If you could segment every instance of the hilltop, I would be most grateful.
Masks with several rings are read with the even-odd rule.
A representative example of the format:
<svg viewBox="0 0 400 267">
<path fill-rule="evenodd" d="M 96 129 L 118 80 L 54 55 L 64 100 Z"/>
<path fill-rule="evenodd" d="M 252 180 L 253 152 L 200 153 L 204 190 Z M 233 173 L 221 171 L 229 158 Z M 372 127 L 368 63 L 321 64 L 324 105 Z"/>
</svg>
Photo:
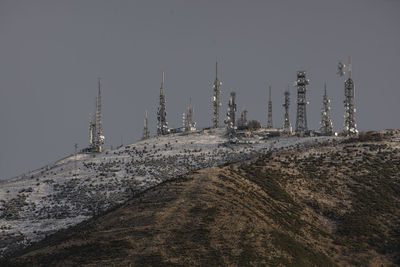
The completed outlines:
<svg viewBox="0 0 400 267">
<path fill-rule="evenodd" d="M 364 135 L 344 140 L 340 143 L 325 142 L 304 147 L 272 151 L 249 159 L 224 166 L 204 168 L 162 183 L 139 194 L 115 209 L 48 237 L 6 264 L 110 266 L 114 265 L 153 266 L 263 266 L 267 265 L 314 266 L 392 266 L 400 263 L 400 132 L 390 133 L 386 132 Z"/>
<path fill-rule="evenodd" d="M 194 132 L 187 134 L 172 134 L 160 137 L 155 137 L 102 153 L 72 155 L 39 169 L 5 181 L 0 181 L 0 256 L 5 256 L 62 229 L 68 228 L 125 202 L 137 194 L 166 181 L 193 171 L 215 166 L 219 166 L 248 159 L 256 155 L 278 150 L 307 146 L 324 142 L 340 142 L 345 139 L 341 137 L 315 137 L 299 138 L 294 136 L 275 138 L 267 138 L 265 130 L 259 130 L 241 138 L 241 143 L 231 144 L 225 134 L 224 128 Z"/>
</svg>

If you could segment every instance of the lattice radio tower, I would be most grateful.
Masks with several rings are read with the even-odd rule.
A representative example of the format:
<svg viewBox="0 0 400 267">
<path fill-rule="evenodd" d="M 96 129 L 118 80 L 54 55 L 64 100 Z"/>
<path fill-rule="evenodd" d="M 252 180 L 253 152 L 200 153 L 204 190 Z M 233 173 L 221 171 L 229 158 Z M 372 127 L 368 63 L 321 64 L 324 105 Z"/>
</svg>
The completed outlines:
<svg viewBox="0 0 400 267">
<path fill-rule="evenodd" d="M 197 123 L 193 122 L 194 109 L 192 105 L 192 99 L 190 96 L 190 102 L 186 112 L 183 115 L 183 123 L 184 131 L 187 132 L 192 131 L 196 129 L 195 126 L 195 124 Z"/>
<path fill-rule="evenodd" d="M 222 81 L 221 83 L 218 79 L 218 62 L 216 62 L 216 77 L 213 86 L 213 109 L 214 109 L 213 126 L 214 128 L 218 128 L 219 126 L 219 113 L 221 105 L 220 96 Z"/>
<path fill-rule="evenodd" d="M 231 92 L 229 101 L 228 106 L 227 117 L 225 121 L 228 133 L 232 133 L 235 132 L 236 127 L 235 126 L 235 119 L 236 105 L 235 100 L 236 94 L 235 92 Z"/>
<path fill-rule="evenodd" d="M 323 135 L 332 135 L 333 133 L 333 126 L 332 121 L 330 115 L 330 105 L 329 107 L 330 101 L 327 95 L 327 87 L 325 82 L 324 87 L 323 106 L 321 111 L 321 115 L 320 130 Z"/>
<path fill-rule="evenodd" d="M 144 126 L 142 140 L 147 139 L 150 137 L 150 133 L 148 125 L 148 114 L 147 110 L 145 111 Z"/>
<path fill-rule="evenodd" d="M 162 72 L 162 80 L 160 90 L 160 99 L 158 111 L 157 116 L 158 120 L 157 129 L 157 133 L 160 137 L 160 135 L 165 135 L 169 133 L 168 123 L 167 122 L 166 103 L 165 93 L 164 84 L 164 72 Z"/>
<path fill-rule="evenodd" d="M 290 133 L 292 132 L 292 128 L 289 119 L 289 113 L 290 99 L 290 95 L 289 88 L 288 90 L 284 92 L 284 102 L 283 106 L 285 110 L 284 121 L 283 127 L 283 131 L 286 133 Z"/>
<path fill-rule="evenodd" d="M 270 85 L 269 87 L 269 97 L 268 106 L 267 123 L 267 128 L 269 129 L 273 128 L 272 111 L 272 90 Z"/>
<path fill-rule="evenodd" d="M 102 98 L 101 94 L 102 86 L 102 82 L 100 78 L 98 78 L 98 95 L 96 101 L 96 102 L 95 124 L 93 128 L 94 137 L 92 141 L 93 141 L 93 145 L 92 152 L 102 152 L 102 145 L 103 147 L 105 137 L 103 136 L 102 121 Z"/>
<path fill-rule="evenodd" d="M 351 77 L 351 58 L 349 55 L 348 60 L 348 78 L 345 82 L 345 96 L 344 105 L 345 109 L 344 122 L 344 130 L 343 130 L 345 135 L 349 136 L 358 134 L 357 126 L 355 122 L 355 114 L 356 110 L 354 105 L 355 89 L 354 83 Z"/>
<path fill-rule="evenodd" d="M 309 81 L 306 77 L 306 72 L 304 71 L 298 71 L 297 74 L 297 82 L 296 80 L 295 85 L 298 89 L 297 102 L 297 108 L 296 127 L 296 131 L 297 135 L 302 136 L 303 136 L 308 132 L 307 119 L 306 110 L 306 106 L 308 103 L 306 99 L 306 87 L 309 83 Z"/>
</svg>

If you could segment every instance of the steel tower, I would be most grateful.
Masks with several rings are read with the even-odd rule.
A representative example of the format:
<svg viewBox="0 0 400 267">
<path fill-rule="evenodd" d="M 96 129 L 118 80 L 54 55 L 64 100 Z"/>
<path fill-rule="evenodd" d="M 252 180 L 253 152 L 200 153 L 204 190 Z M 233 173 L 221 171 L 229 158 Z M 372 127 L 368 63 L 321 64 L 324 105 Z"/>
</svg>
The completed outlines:
<svg viewBox="0 0 400 267">
<path fill-rule="evenodd" d="M 102 82 L 100 78 L 98 78 L 98 95 L 96 101 L 96 107 L 95 120 L 94 125 L 91 125 L 91 132 L 92 144 L 93 144 L 92 148 L 92 152 L 102 152 L 102 145 L 103 147 L 105 137 L 103 136 L 102 123 L 102 98 L 101 94 L 102 86 Z"/>
<path fill-rule="evenodd" d="M 162 80 L 160 90 L 160 99 L 158 111 L 157 116 L 158 120 L 157 129 L 157 133 L 160 137 L 160 135 L 165 135 L 169 133 L 168 123 L 167 122 L 166 103 L 165 93 L 164 84 L 164 72 L 162 72 Z"/>
<path fill-rule="evenodd" d="M 187 109 L 186 113 L 183 114 L 183 124 L 184 130 L 185 132 L 192 131 L 196 129 L 195 126 L 196 123 L 194 122 L 193 121 L 194 108 L 192 106 L 192 98 L 190 98 L 190 103 L 188 108 Z"/>
<path fill-rule="evenodd" d="M 306 106 L 308 103 L 306 99 L 306 87 L 309 83 L 309 81 L 306 77 L 306 72 L 304 71 L 298 71 L 297 74 L 297 82 L 296 80 L 295 85 L 298 89 L 297 102 L 297 107 L 296 128 L 296 133 L 300 136 L 304 136 L 308 131 L 307 123 Z"/>
<path fill-rule="evenodd" d="M 144 126 L 142 140 L 147 139 L 150 137 L 150 132 L 148 126 L 148 114 L 147 110 L 145 111 Z"/>
<path fill-rule="evenodd" d="M 241 115 L 237 123 L 237 125 L 239 129 L 242 128 L 246 128 L 248 125 L 247 114 L 248 112 L 245 108 L 241 113 Z"/>
<path fill-rule="evenodd" d="M 290 98 L 290 94 L 289 90 L 288 90 L 284 92 L 284 102 L 283 106 L 285 109 L 284 122 L 283 127 L 283 131 L 286 133 L 290 133 L 292 132 L 292 128 L 290 124 L 289 117 L 289 112 Z"/>
<path fill-rule="evenodd" d="M 221 106 L 220 97 L 222 81 L 221 83 L 218 79 L 218 64 L 216 61 L 216 77 L 213 86 L 213 109 L 214 109 L 213 126 L 214 128 L 218 128 L 219 126 L 219 111 Z"/>
<path fill-rule="evenodd" d="M 348 69 L 348 78 L 345 82 L 345 96 L 344 105 L 345 109 L 344 122 L 344 130 L 343 130 L 345 135 L 349 136 L 358 134 L 357 126 L 355 122 L 355 114 L 356 110 L 354 105 L 355 89 L 354 83 L 351 77 L 351 58 L 349 55 L 348 62 L 349 60 Z"/>
<path fill-rule="evenodd" d="M 227 117 L 225 121 L 228 133 L 232 133 L 235 132 L 235 119 L 236 105 L 235 100 L 236 94 L 235 92 L 231 92 L 229 101 L 228 106 Z"/>
<path fill-rule="evenodd" d="M 321 111 L 321 115 L 320 130 L 323 135 L 333 135 L 333 126 L 332 121 L 330 115 L 330 105 L 329 107 L 330 101 L 327 95 L 327 87 L 325 82 L 324 87 L 323 106 Z"/>
<path fill-rule="evenodd" d="M 272 90 L 270 85 L 269 88 L 269 99 L 268 106 L 267 123 L 267 128 L 271 129 L 272 127 L 273 129 L 272 112 Z"/>
</svg>

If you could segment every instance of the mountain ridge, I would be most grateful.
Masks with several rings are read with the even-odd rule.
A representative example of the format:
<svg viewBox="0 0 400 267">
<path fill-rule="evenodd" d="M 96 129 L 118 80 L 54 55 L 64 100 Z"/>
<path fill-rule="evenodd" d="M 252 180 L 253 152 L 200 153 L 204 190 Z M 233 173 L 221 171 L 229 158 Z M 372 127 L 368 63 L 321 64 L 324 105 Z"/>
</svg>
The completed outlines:
<svg viewBox="0 0 400 267">
<path fill-rule="evenodd" d="M 400 264 L 400 234 L 398 230 L 400 225 L 400 145 L 398 133 L 385 135 L 377 133 L 344 140 L 341 144 L 326 143 L 311 145 L 306 148 L 296 148 L 271 152 L 237 163 L 202 169 L 150 188 L 117 208 L 40 242 L 33 248 L 11 259 L 6 263 L 18 266 L 29 263 L 38 266 L 59 265 L 106 266 L 112 265 L 155 266 L 262 266 L 269 265 L 304 266 L 391 266 Z"/>
</svg>

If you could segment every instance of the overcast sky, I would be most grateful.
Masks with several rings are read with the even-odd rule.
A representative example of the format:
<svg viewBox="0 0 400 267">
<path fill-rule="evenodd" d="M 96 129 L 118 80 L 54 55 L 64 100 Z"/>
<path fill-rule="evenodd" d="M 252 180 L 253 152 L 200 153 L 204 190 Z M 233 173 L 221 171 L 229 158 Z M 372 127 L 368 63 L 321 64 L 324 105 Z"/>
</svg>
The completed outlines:
<svg viewBox="0 0 400 267">
<path fill-rule="evenodd" d="M 70 1 L 0 0 L 0 179 L 8 178 L 45 165 L 73 152 L 75 142 L 82 148 L 88 146 L 88 127 L 89 113 L 93 113 L 97 87 L 97 76 L 103 79 L 103 126 L 107 147 L 120 145 L 122 136 L 124 145 L 137 141 L 142 136 L 144 111 L 148 109 L 151 134 L 155 134 L 157 105 L 162 70 L 167 74 L 165 79 L 168 123 L 173 128 L 181 125 L 182 117 L 191 96 L 195 111 L 194 118 L 199 127 L 210 126 L 212 116 L 212 83 L 215 78 L 215 59 L 219 61 L 223 103 L 221 121 L 225 118 L 229 93 L 236 90 L 238 113 L 245 107 L 249 112 L 249 118 L 258 120 L 265 126 L 267 106 L 267 87 L 272 85 L 274 126 L 281 127 L 283 122 L 283 92 L 290 84 L 291 98 L 290 122 L 295 125 L 295 91 L 293 84 L 298 70 L 305 70 L 310 81 L 307 96 L 310 103 L 307 107 L 309 128 L 316 130 L 319 126 L 324 81 L 326 82 L 332 107 L 332 116 L 335 130 L 340 131 L 343 126 L 344 79 L 336 75 L 337 63 L 351 55 L 353 59 L 353 77 L 356 88 L 356 120 L 359 130 L 400 128 L 399 82 L 400 70 L 400 0 L 288 1 L 235 1 L 229 0 L 211 1 L 106 1 L 96 0 Z"/>
</svg>

